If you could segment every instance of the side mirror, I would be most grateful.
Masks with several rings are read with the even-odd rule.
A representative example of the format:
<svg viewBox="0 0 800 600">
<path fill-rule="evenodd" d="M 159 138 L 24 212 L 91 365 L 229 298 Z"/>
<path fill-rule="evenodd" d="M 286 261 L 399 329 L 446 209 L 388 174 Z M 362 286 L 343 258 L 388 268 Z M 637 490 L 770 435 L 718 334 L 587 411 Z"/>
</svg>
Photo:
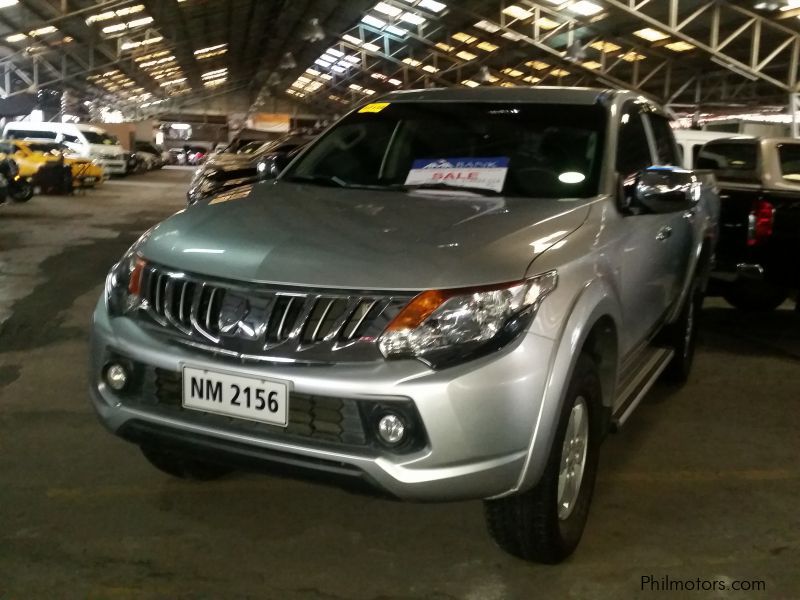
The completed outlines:
<svg viewBox="0 0 800 600">
<path fill-rule="evenodd" d="M 258 177 L 262 180 L 268 180 L 275 179 L 289 163 L 290 159 L 286 153 L 281 152 L 269 156 L 262 159 L 257 165 Z"/>
<path fill-rule="evenodd" d="M 701 185 L 693 172 L 677 167 L 651 167 L 642 171 L 637 175 L 633 197 L 634 203 L 652 213 L 665 213 L 689 210 L 700 200 Z"/>
</svg>

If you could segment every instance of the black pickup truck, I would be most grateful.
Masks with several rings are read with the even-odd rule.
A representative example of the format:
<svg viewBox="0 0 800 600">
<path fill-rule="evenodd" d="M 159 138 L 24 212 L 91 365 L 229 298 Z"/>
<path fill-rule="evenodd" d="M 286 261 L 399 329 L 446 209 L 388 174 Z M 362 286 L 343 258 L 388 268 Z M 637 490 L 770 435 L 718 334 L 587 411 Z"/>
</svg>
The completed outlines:
<svg viewBox="0 0 800 600">
<path fill-rule="evenodd" d="M 713 171 L 717 179 L 721 197 L 720 238 L 717 246 L 714 276 L 720 294 L 736 308 L 751 311 L 766 311 L 775 309 L 800 287 L 800 140 L 768 138 L 729 138 L 709 142 L 700 150 L 696 167 Z"/>
</svg>

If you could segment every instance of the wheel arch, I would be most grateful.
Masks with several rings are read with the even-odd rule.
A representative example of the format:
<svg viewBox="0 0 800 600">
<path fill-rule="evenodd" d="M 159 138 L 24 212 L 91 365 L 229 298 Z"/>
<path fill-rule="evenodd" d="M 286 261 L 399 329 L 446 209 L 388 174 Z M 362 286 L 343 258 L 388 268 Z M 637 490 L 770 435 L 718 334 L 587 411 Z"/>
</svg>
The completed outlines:
<svg viewBox="0 0 800 600">
<path fill-rule="evenodd" d="M 595 359 L 600 358 L 599 366 L 604 409 L 608 413 L 614 400 L 617 373 L 619 365 L 619 330 L 622 322 L 618 297 L 605 278 L 597 278 L 586 283 L 575 300 L 560 334 L 550 365 L 547 383 L 540 405 L 539 415 L 533 430 L 527 458 L 517 486 L 514 492 L 531 488 L 536 484 L 543 473 L 554 437 L 555 425 L 566 396 L 567 387 L 581 353 L 588 350 Z"/>
</svg>

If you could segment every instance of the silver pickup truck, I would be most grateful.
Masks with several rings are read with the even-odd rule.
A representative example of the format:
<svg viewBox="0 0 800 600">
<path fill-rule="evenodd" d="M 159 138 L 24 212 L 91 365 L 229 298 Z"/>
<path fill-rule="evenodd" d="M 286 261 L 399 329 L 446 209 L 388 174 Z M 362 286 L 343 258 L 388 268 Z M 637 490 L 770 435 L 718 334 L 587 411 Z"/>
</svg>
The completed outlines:
<svg viewBox="0 0 800 600">
<path fill-rule="evenodd" d="M 572 88 L 483 88 L 398 92 L 352 111 L 296 157 L 277 179 L 239 188 L 182 211 L 146 232 L 111 271 L 93 317 L 90 398 L 105 427 L 137 445 L 156 467 L 181 478 L 214 478 L 241 464 L 368 483 L 400 499 L 432 500 L 484 499 L 489 530 L 502 549 L 529 560 L 556 563 L 575 550 L 587 519 L 602 438 L 625 421 L 661 372 L 680 383 L 688 377 L 695 341 L 695 323 L 716 238 L 717 200 L 714 187 L 681 167 L 668 118 L 659 108 L 629 92 Z"/>
</svg>

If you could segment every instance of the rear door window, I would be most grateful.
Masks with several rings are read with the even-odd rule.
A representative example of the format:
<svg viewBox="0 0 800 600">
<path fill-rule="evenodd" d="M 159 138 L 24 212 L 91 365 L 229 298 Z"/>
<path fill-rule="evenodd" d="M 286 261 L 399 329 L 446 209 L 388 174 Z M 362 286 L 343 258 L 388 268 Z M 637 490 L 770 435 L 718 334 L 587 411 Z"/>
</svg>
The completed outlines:
<svg viewBox="0 0 800 600">
<path fill-rule="evenodd" d="M 641 109 L 636 105 L 631 104 L 625 108 L 620 118 L 620 124 L 616 168 L 620 175 L 625 179 L 652 165 L 652 159 L 650 147 L 642 117 Z"/>
<path fill-rule="evenodd" d="M 779 144 L 778 151 L 781 171 L 783 178 L 795 182 L 800 182 L 800 144 Z"/>
<path fill-rule="evenodd" d="M 10 139 L 48 139 L 55 140 L 57 135 L 54 131 L 39 131 L 19 129 L 14 128 L 7 131 L 7 137 Z"/>
<path fill-rule="evenodd" d="M 701 169 L 709 169 L 717 171 L 721 177 L 729 179 L 751 179 L 756 177 L 758 164 L 758 148 L 757 141 L 751 142 L 711 142 L 705 145 L 699 153 L 696 168 Z"/>
<path fill-rule="evenodd" d="M 660 115 L 651 113 L 647 116 L 650 123 L 654 138 L 657 161 L 659 165 L 680 166 L 680 158 L 672 129 L 667 119 Z"/>
</svg>

